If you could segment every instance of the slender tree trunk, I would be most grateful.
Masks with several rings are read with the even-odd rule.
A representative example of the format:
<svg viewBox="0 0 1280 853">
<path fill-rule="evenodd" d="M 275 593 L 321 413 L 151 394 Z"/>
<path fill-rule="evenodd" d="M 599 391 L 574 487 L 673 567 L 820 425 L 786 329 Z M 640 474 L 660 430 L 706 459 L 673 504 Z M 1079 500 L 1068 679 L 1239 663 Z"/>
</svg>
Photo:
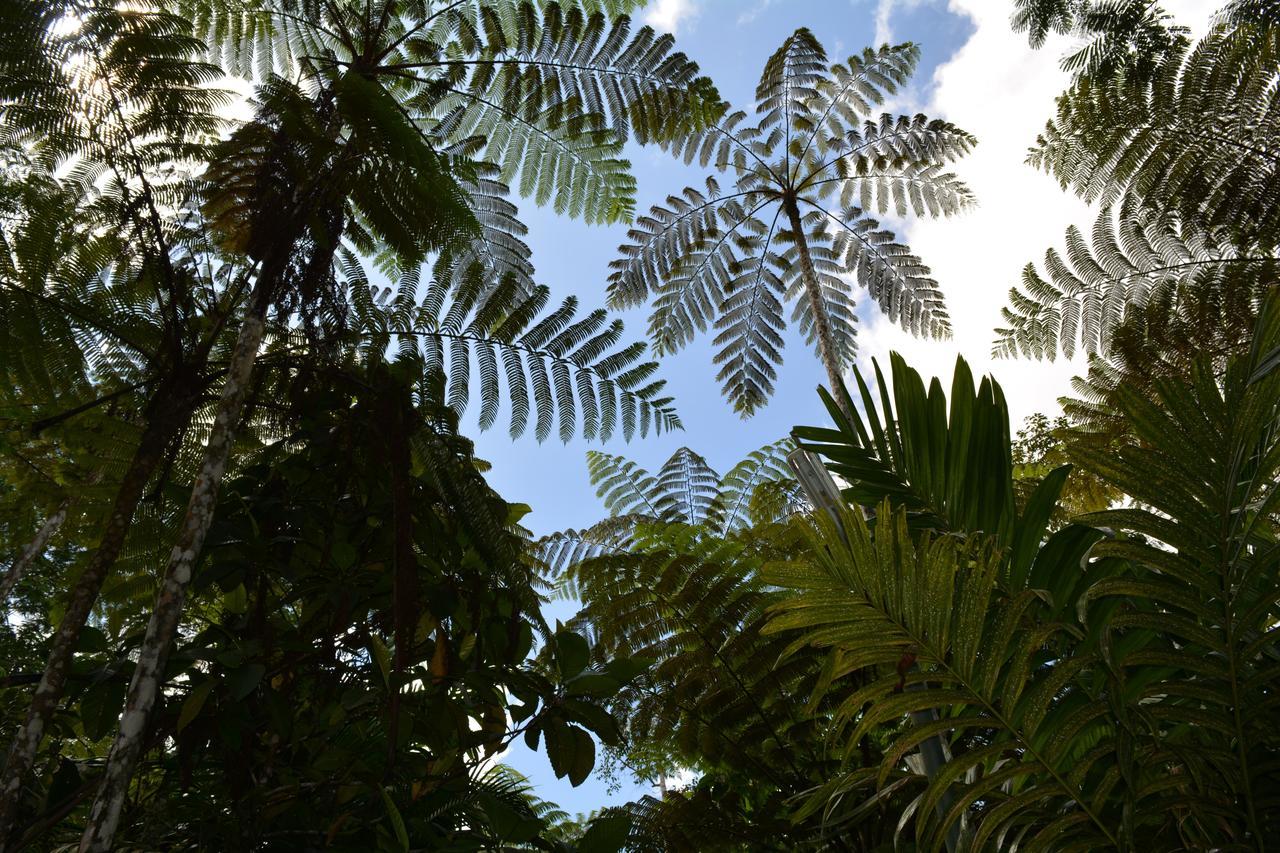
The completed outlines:
<svg viewBox="0 0 1280 853">
<path fill-rule="evenodd" d="M 13 590 L 31 564 L 45 551 L 49 541 L 58 531 L 66 519 L 70 500 L 63 500 L 54 513 L 47 517 L 32 540 L 15 561 L 0 582 L 0 607 L 5 607 Z"/>
<path fill-rule="evenodd" d="M 164 666 L 183 608 L 186 592 L 214 513 L 219 486 L 228 461 L 236 427 L 242 413 L 253 368 L 264 333 L 269 288 L 278 271 L 264 268 L 255 288 L 233 352 L 225 384 L 178 539 L 170 555 L 164 580 L 139 653 L 116 739 L 109 754 L 103 780 L 92 807 L 79 847 L 80 851 L 110 851 L 133 771 L 145 742 L 148 719 L 158 697 Z"/>
<path fill-rule="evenodd" d="M 191 388 L 162 387 L 156 409 L 149 421 L 118 490 L 99 544 L 71 591 L 66 610 L 54 636 L 45 670 L 31 700 L 26 720 L 16 733 L 0 778 L 0 853 L 5 849 L 12 834 L 23 783 L 32 768 L 46 726 L 62 697 L 75 647 L 105 580 L 121 550 L 147 483 L 162 459 L 166 447 L 190 415 L 196 398 Z"/>
<path fill-rule="evenodd" d="M 822 299 L 821 286 L 814 268 L 798 207 L 794 200 L 788 199 L 784 203 L 796 241 L 801 269 L 801 275 L 810 304 L 819 356 L 826 370 L 831 393 L 847 418 L 852 420 L 854 416 L 850 400 L 844 390 L 842 370 L 827 309 Z"/>
</svg>

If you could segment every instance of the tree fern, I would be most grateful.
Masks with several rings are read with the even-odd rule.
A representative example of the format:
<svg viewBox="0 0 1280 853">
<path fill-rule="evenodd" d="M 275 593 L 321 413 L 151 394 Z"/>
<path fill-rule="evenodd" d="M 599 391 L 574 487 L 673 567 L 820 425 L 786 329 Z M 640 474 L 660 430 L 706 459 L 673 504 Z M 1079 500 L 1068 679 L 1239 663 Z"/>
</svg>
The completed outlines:
<svg viewBox="0 0 1280 853">
<path fill-rule="evenodd" d="M 357 259 L 349 256 L 345 264 L 356 322 L 353 329 L 365 351 L 374 356 L 393 345 L 421 359 L 426 374 L 439 374 L 446 379 L 448 403 L 461 414 L 475 395 L 480 401 L 479 427 L 486 430 L 496 424 L 504 393 L 510 408 L 509 432 L 514 439 L 532 427 L 539 441 L 548 437 L 558 421 L 558 435 L 566 442 L 579 432 L 588 439 L 607 440 L 619 431 L 625 438 L 681 427 L 670 397 L 661 395 L 666 381 L 654 378 L 657 364 L 643 359 L 645 344 L 622 345 L 622 323 L 599 310 L 577 318 L 577 298 L 569 297 L 555 310 L 547 311 L 550 291 L 542 285 L 527 293 L 513 272 L 494 282 L 486 278 L 478 261 L 472 262 L 456 288 L 451 264 L 439 265 L 430 282 L 420 285 L 416 272 L 402 276 L 395 289 L 372 287 Z"/>
<path fill-rule="evenodd" d="M 1200 291 L 1217 280 L 1219 291 L 1251 279 L 1259 292 L 1275 277 L 1276 261 L 1273 253 L 1253 247 L 1240 247 L 1215 239 L 1195 225 L 1178 226 L 1166 219 L 1154 216 L 1129 200 L 1119 211 L 1103 208 L 1088 239 L 1074 226 L 1067 228 L 1065 256 L 1053 248 L 1046 252 L 1042 273 L 1030 264 L 1024 270 L 1022 288 L 1010 290 L 1010 306 L 1003 311 L 1006 326 L 998 330 L 993 352 L 1006 356 L 1020 355 L 1052 359 L 1060 352 L 1070 359 L 1079 348 L 1089 355 L 1109 353 L 1114 334 L 1131 306 L 1139 309 L 1166 292 L 1175 300 L 1186 295 L 1184 283 L 1195 280 Z"/>
<path fill-rule="evenodd" d="M 675 523 L 640 528 L 624 554 L 605 554 L 584 560 L 569 569 L 571 581 L 585 605 L 575 620 L 590 631 L 602 653 L 623 654 L 653 661 L 649 669 L 613 703 L 628 744 L 653 744 L 677 764 L 704 774 L 704 780 L 657 803 L 638 804 L 631 811 L 637 828 L 634 839 L 652 835 L 664 849 L 693 849 L 689 841 L 696 837 L 708 846 L 723 842 L 721 833 L 738 821 L 737 832 L 744 829 L 731 803 L 706 794 L 721 789 L 720 780 L 751 779 L 755 786 L 748 794 L 763 812 L 747 820 L 760 830 L 769 825 L 787 849 L 821 848 L 822 829 L 813 822 L 791 827 L 785 819 L 787 799 L 813 784 L 833 767 L 821 741 L 825 717 L 807 706 L 823 673 L 817 657 L 801 654 L 780 662 L 789 638 L 760 633 L 778 596 L 756 577 L 762 553 L 783 553 L 786 544 L 749 536 L 726 539 L 708 535 L 705 529 Z M 685 826 L 678 816 L 696 816 L 703 830 Z"/>
<path fill-rule="evenodd" d="M 1032 47 L 1041 48 L 1050 32 L 1084 39 L 1084 44 L 1062 58 L 1062 67 L 1078 77 L 1103 77 L 1116 72 L 1125 72 L 1142 76 L 1150 76 L 1164 57 L 1186 46 L 1188 29 L 1174 23 L 1172 16 L 1157 3 L 1140 0 L 1016 0 L 1012 23 L 1015 31 L 1025 32 Z"/>
<path fill-rule="evenodd" d="M 713 536 L 725 536 L 748 529 L 751 525 L 772 523 L 801 508 L 805 504 L 784 457 L 795 446 L 788 438 L 753 451 L 721 478 L 702 456 L 688 448 L 679 448 L 654 475 L 631 459 L 598 451 L 587 452 L 588 476 L 610 516 L 584 529 L 564 531 L 542 539 L 542 557 L 553 572 L 562 573 L 588 557 L 626 554 L 638 529 L 671 524 L 698 527 Z M 573 592 L 571 577 L 566 577 L 566 591 Z"/>
<path fill-rule="evenodd" d="M 391 92 L 419 131 L 447 149 L 477 141 L 468 156 L 496 165 L 498 179 L 541 203 L 551 203 L 560 212 L 598 223 L 629 219 L 634 203 L 634 181 L 621 154 L 626 139 L 665 142 L 702 125 L 720 109 L 714 89 L 683 54 L 672 51 L 673 39 L 644 26 L 632 35 L 630 22 L 620 11 L 635 4 L 585 2 L 537 4 L 510 0 L 467 0 L 463 2 L 382 0 L 370 8 L 305 0 L 264 0 L 236 3 L 184 0 L 177 6 L 190 14 L 214 51 L 240 76 L 262 80 L 272 74 L 329 76 L 353 67 Z"/>
<path fill-rule="evenodd" d="M 1087 200 L 1113 204 L 1128 195 L 1157 216 L 1173 216 L 1229 236 L 1239 247 L 1253 246 L 1272 252 L 1280 238 L 1280 217 L 1276 194 L 1278 162 L 1272 152 L 1278 119 L 1273 95 L 1280 39 L 1280 28 L 1268 23 L 1248 23 L 1240 26 L 1220 25 L 1191 49 L 1174 50 L 1149 79 L 1122 74 L 1080 81 L 1059 100 L 1058 114 L 1032 148 L 1029 162 L 1048 171 Z"/>
<path fill-rule="evenodd" d="M 1122 384 L 1152 394 L 1157 381 L 1188 375 L 1199 361 L 1209 363 L 1216 374 L 1225 370 L 1229 359 L 1248 351 L 1262 302 L 1270 288 L 1270 279 L 1254 276 L 1252 268 L 1237 269 L 1232 266 L 1222 270 L 1210 270 L 1153 292 L 1144 306 L 1131 306 L 1113 332 L 1108 354 L 1090 357 L 1088 373 L 1072 380 L 1073 397 L 1063 399 L 1064 408 L 1073 422 L 1107 434 L 1129 431 L 1114 396 Z"/>
<path fill-rule="evenodd" d="M 734 176 L 729 187 L 709 176 L 703 189 L 688 187 L 638 220 L 613 265 L 609 297 L 615 306 L 628 307 L 653 299 L 649 333 L 658 352 L 672 352 L 713 326 L 723 393 L 744 416 L 753 413 L 772 393 L 776 365 L 780 363 L 786 301 L 794 302 L 793 319 L 817 348 L 830 377 L 838 376 L 854 359 L 856 320 L 849 276 L 857 280 L 890 318 L 917 334 L 940 336 L 950 331 L 941 296 L 923 263 L 872 217 L 883 214 L 948 215 L 971 204 L 969 189 L 944 167 L 974 145 L 972 137 L 948 123 L 919 116 L 872 116 L 873 109 L 906 82 L 918 59 L 918 48 L 909 44 L 866 51 L 828 69 L 825 51 L 808 29 L 792 34 L 767 62 L 756 91 L 755 124 L 741 111 L 730 113 L 707 129 L 688 136 L 673 148 L 686 160 Z"/>
</svg>

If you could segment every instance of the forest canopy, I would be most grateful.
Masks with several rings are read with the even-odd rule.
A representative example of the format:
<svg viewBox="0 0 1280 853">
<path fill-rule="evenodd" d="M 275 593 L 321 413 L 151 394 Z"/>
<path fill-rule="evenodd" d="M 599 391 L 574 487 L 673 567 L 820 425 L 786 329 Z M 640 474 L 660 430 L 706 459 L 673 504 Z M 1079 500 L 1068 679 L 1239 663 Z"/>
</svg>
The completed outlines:
<svg viewBox="0 0 1280 853">
<path fill-rule="evenodd" d="M 990 343 L 1000 359 L 1080 359 L 1081 373 L 1057 410 L 1013 424 L 1005 388 L 958 356 L 946 377 L 917 370 L 911 349 L 871 358 L 858 330 L 870 317 L 922 339 L 949 340 L 957 290 L 907 241 L 917 220 L 963 216 L 982 201 L 963 176 L 977 137 L 945 118 L 901 112 L 930 47 L 907 42 L 847 51 L 821 21 L 773 36 L 748 103 L 732 104 L 673 35 L 647 25 L 641 0 L 0 0 L 0 850 L 433 851 L 1259 851 L 1280 847 L 1280 295 L 1280 3 L 1230 0 L 1198 31 L 1148 0 L 1010 0 L 1007 25 L 1035 50 L 1058 50 L 1066 81 L 1025 161 L 1091 207 L 1058 248 L 1031 247 Z M 666 379 L 673 355 L 704 336 L 725 409 L 748 431 L 778 395 L 785 346 L 810 370 L 822 416 L 761 439 L 741 461 L 718 471 L 696 445 L 647 467 L 635 449 L 687 426 Z M 560 499 L 553 481 L 519 500 L 500 494 L 475 442 L 495 428 L 531 456 L 549 440 L 595 442 L 584 463 L 601 508 L 576 529 L 533 532 L 538 508 Z M 530 234 L 533 207 L 544 230 L 574 220 L 622 235 L 611 264 L 569 281 L 542 283 Z M 507 760 L 518 743 L 571 785 L 621 779 L 652 792 L 572 816 Z M 691 186 L 641 187 L 633 151 L 698 169 Z M 621 315 L 643 309 L 646 329 L 628 331 Z"/>
</svg>

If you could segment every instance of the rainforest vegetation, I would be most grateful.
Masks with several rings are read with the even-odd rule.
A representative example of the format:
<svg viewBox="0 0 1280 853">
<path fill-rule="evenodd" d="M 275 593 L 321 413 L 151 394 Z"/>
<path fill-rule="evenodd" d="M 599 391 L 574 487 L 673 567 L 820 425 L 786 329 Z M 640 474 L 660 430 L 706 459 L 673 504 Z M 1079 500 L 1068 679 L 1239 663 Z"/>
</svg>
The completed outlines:
<svg viewBox="0 0 1280 853">
<path fill-rule="evenodd" d="M 871 363 L 858 359 L 858 299 L 914 335 L 946 338 L 955 299 L 899 233 L 903 220 L 960 215 L 980 200 L 960 176 L 976 138 L 944 119 L 884 111 L 917 70 L 921 47 L 891 43 L 834 56 L 818 22 L 779 38 L 748 104 L 730 104 L 674 39 L 639 23 L 640 0 L 0 0 L 0 846 L 0 850 L 419 851 L 1220 851 L 1280 849 L 1280 298 L 1272 294 L 1280 245 L 1280 2 L 1231 0 L 1196 35 L 1148 0 L 1008 0 L 1010 26 L 1036 48 L 1065 35 L 1068 78 L 1026 160 L 1094 207 L 1055 250 L 1032 246 L 991 345 L 1003 359 L 1089 358 L 1061 412 L 1012 425 L 1003 388 L 958 359 L 945 383 L 912 369 L 910 351 Z M 801 332 L 827 417 L 765 444 L 722 476 L 692 447 L 650 471 L 617 450 L 683 426 L 661 360 L 707 334 L 725 402 L 748 423 L 774 396 L 787 324 Z M 505 430 L 531 455 L 544 440 L 597 440 L 586 464 L 602 503 L 598 523 L 541 537 L 523 525 L 530 508 L 495 492 L 468 430 Z M 557 286 L 605 293 L 608 309 L 589 311 L 537 281 L 519 204 L 597 225 L 624 224 L 625 239 L 606 274 Z M 652 795 L 571 818 L 500 759 L 518 738 L 574 786 L 604 772 L 662 784 Z M 697 165 L 707 177 L 643 213 L 626 145 Z M 648 329 L 625 331 L 615 312 L 648 306 Z M 546 617 L 553 598 L 575 602 L 573 619 Z"/>
</svg>

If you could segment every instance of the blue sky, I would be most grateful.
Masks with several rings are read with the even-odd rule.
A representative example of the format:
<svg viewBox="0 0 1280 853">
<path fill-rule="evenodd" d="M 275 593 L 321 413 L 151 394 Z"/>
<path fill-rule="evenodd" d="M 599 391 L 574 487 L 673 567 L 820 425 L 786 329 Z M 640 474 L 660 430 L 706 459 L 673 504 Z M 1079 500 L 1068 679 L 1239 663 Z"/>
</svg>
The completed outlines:
<svg viewBox="0 0 1280 853">
<path fill-rule="evenodd" d="M 1095 214 L 1046 176 L 1024 165 L 1025 154 L 1053 110 L 1053 99 L 1068 82 L 1057 61 L 1069 46 L 1059 39 L 1034 52 L 1009 28 L 1010 0 L 653 0 L 636 17 L 677 35 L 677 47 L 695 59 L 734 105 L 749 109 L 762 64 L 787 35 L 802 25 L 812 30 L 835 62 L 869 45 L 914 41 L 922 46 L 922 61 L 911 86 L 885 109 L 948 119 L 979 137 L 979 146 L 955 168 L 979 198 L 977 209 L 948 220 L 888 222 L 931 267 L 947 298 L 955 335 L 947 341 L 920 341 L 903 333 L 862 300 L 858 361 L 864 366 L 896 349 L 924 374 L 948 381 L 958 354 L 979 374 L 992 373 L 1005 389 L 1014 429 L 1032 412 L 1056 413 L 1074 375 L 1084 372 L 1082 360 L 1049 362 L 992 360 L 989 349 L 1009 288 L 1017 284 L 1024 266 L 1062 243 L 1066 225 L 1091 226 Z M 603 447 L 654 470 L 680 446 L 690 446 L 722 473 L 751 451 L 788 434 L 794 425 L 822 423 L 826 417 L 814 390 L 825 376 L 813 352 L 793 333 L 788 335 L 775 395 L 768 407 L 746 422 L 736 416 L 720 396 L 709 337 L 704 336 L 661 364 L 685 427 L 685 431 Z M 603 514 L 586 474 L 586 442 L 536 444 L 526 438 L 513 442 L 497 429 L 478 438 L 478 453 L 494 464 L 489 480 L 509 500 L 532 504 L 534 511 L 525 521 L 538 535 L 591 523 Z M 626 226 L 590 227 L 526 205 L 523 210 L 539 278 L 560 298 L 574 293 L 587 310 L 603 305 L 609 263 L 625 236 Z M 505 760 L 530 777 L 541 796 L 574 813 L 634 798 L 649 790 L 630 785 L 611 797 L 597 777 L 576 789 L 554 778 L 546 758 L 517 744 Z M 705 176 L 654 150 L 633 147 L 629 153 L 639 183 L 639 211 Z M 1194 31 L 1202 31 L 1221 0 L 1164 0 L 1163 5 Z M 644 335 L 647 312 L 642 309 L 623 314 L 632 340 Z M 573 607 L 561 602 L 548 615 L 567 618 Z"/>
</svg>

